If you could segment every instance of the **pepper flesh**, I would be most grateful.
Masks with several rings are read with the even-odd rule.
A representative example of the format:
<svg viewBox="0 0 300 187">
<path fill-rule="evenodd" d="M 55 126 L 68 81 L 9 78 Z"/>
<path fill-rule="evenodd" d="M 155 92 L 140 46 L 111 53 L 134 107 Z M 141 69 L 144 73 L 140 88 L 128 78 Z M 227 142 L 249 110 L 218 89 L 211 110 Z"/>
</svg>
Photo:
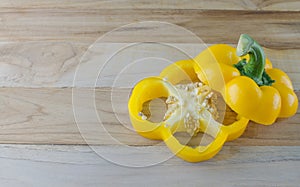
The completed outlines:
<svg viewBox="0 0 300 187">
<path fill-rule="evenodd" d="M 293 89 L 291 81 L 287 75 L 279 69 L 273 68 L 271 62 L 265 58 L 263 50 L 249 35 L 242 34 L 237 49 L 224 44 L 218 44 L 210 47 L 199 54 L 195 59 L 199 65 L 212 62 L 213 61 L 219 64 L 224 78 L 225 86 L 220 91 L 224 96 L 226 103 L 237 113 L 244 117 L 261 124 L 268 125 L 273 124 L 278 117 L 290 117 L 296 113 L 298 106 L 298 99 Z M 201 75 L 203 75 L 213 71 L 207 68 L 199 68 L 197 71 L 198 77 L 205 82 L 214 82 L 213 76 L 207 77 Z M 238 56 L 248 55 L 245 60 L 244 60 Z M 242 68 L 242 72 L 233 66 Z"/>
</svg>

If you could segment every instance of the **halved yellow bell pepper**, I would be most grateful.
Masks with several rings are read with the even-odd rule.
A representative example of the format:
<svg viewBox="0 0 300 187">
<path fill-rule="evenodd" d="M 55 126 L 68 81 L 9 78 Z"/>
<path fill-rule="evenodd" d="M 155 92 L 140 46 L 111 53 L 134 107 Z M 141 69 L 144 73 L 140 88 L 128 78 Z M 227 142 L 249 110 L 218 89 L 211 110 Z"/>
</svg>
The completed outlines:
<svg viewBox="0 0 300 187">
<path fill-rule="evenodd" d="M 191 162 L 197 162 L 209 159 L 218 153 L 226 141 L 235 139 L 243 133 L 249 120 L 240 116 L 234 123 L 225 126 L 217 122 L 213 117 L 213 113 L 214 108 L 207 107 L 211 95 L 210 88 L 200 82 L 194 69 L 195 62 L 192 60 L 184 60 L 173 64 L 168 67 L 161 72 L 160 76 L 154 77 L 149 77 L 142 80 L 136 84 L 131 94 L 128 104 L 129 113 L 131 122 L 135 130 L 144 137 L 151 139 L 158 139 L 163 140 L 173 153 L 184 160 Z M 143 113 L 143 104 L 153 99 L 162 97 L 167 98 L 168 110 L 165 115 L 165 118 L 160 122 L 156 123 L 149 121 L 147 116 Z M 179 142 L 174 135 L 175 132 L 183 132 L 187 132 L 193 135 L 199 132 L 206 133 L 214 138 L 214 141 L 206 146 L 200 145 L 196 147 L 190 147 Z"/>
</svg>

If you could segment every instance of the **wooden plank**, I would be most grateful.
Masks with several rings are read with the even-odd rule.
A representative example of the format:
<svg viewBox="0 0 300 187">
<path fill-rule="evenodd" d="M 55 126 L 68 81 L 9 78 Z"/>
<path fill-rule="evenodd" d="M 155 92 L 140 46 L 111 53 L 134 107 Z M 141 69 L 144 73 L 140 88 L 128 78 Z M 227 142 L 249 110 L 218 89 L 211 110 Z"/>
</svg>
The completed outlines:
<svg viewBox="0 0 300 187">
<path fill-rule="evenodd" d="M 96 82 L 96 87 L 111 87 L 115 81 L 116 87 L 132 87 L 138 80 L 151 75 L 157 75 L 166 66 L 173 62 L 184 59 L 191 58 L 195 56 L 211 44 L 179 43 L 173 43 L 164 45 L 156 43 L 156 44 L 143 43 L 138 45 L 134 45 L 129 43 L 113 43 L 97 42 L 86 52 L 89 44 L 85 43 L 71 42 L 29 42 L 17 43 L 0 43 L 0 87 L 94 87 Z M 287 73 L 290 77 L 296 90 L 300 90 L 300 68 L 298 59 L 300 53 L 299 49 L 279 49 L 265 48 L 266 55 L 269 57 L 275 67 L 281 69 Z M 74 84 L 75 72 L 78 72 L 76 76 L 76 81 Z M 103 70 L 105 63 L 110 64 Z M 101 76 L 99 80 L 99 72 Z M 115 53 L 119 51 L 117 55 Z"/>
<path fill-rule="evenodd" d="M 130 89 L 114 89 L 112 93 L 109 89 L 102 88 L 100 89 L 75 89 L 65 88 L 60 89 L 56 88 L 33 89 L 25 88 L 0 88 L 0 95 L 1 106 L 0 115 L 0 143 L 50 144 L 77 144 L 116 145 L 122 144 L 131 145 L 154 145 L 160 143 L 160 141 L 148 140 L 136 134 L 130 123 L 127 110 L 127 103 Z M 299 108 L 297 114 L 289 119 L 281 119 L 271 126 L 265 126 L 251 123 L 242 137 L 235 141 L 227 143 L 229 145 L 294 145 L 300 146 L 300 130 L 299 126 L 300 118 Z M 299 98 L 299 90 L 297 93 Z"/>
<path fill-rule="evenodd" d="M 193 32 L 202 39 L 205 43 L 235 43 L 241 33 L 248 33 L 257 39 L 261 43 L 267 47 L 278 48 L 300 48 L 299 26 L 300 14 L 296 11 L 291 12 L 267 11 L 241 11 L 205 10 L 185 9 L 181 10 L 173 9 L 112 9 L 86 10 L 82 11 L 72 10 L 67 11 L 56 9 L 45 10 L 32 8 L 21 11 L 9 10 L 6 12 L 0 12 L 1 24 L 0 41 L 77 41 L 92 42 L 104 34 L 118 27 L 141 21 L 152 21 L 167 22 L 178 25 Z M 152 30 L 148 27 L 142 26 L 134 27 L 130 29 L 124 29 L 120 32 L 116 33 L 115 37 L 109 39 L 110 42 L 126 42 L 139 41 L 148 36 L 148 40 L 153 40 L 159 38 L 172 42 L 189 43 L 194 41 L 186 41 L 186 36 L 176 32 L 172 32 L 166 28 L 158 27 L 152 24 Z M 135 35 L 131 34 L 135 31 Z"/>
<path fill-rule="evenodd" d="M 67 74 L 67 72 L 71 70 L 74 72 L 75 67 L 78 65 L 80 57 L 87 47 L 87 45 L 75 45 L 71 43 L 61 42 L 37 42 L 15 43 L 8 43 L 4 42 L 0 44 L 0 73 L 1 71 L 0 80 L 0 87 L 45 87 L 53 85 L 59 80 L 62 75 Z M 69 82 L 69 86 L 72 85 L 73 78 L 70 78 Z"/>
<path fill-rule="evenodd" d="M 0 181 L 2 185 L 7 186 L 94 186 L 112 185 L 133 186 L 139 186 L 147 184 L 158 186 L 174 185 L 187 186 L 250 186 L 298 186 L 300 181 L 299 168 L 300 170 L 300 147 L 272 147 L 264 146 L 260 147 L 252 146 L 226 146 L 217 156 L 210 160 L 205 162 L 191 164 L 174 157 L 162 163 L 158 163 L 151 167 L 134 168 L 128 167 L 121 167 L 105 160 L 97 155 L 89 148 L 85 146 L 71 146 L 1 145 L 0 148 L 0 164 L 4 169 L 0 170 Z M 142 159 L 149 156 L 149 150 L 153 154 L 167 155 L 168 151 L 163 147 L 159 148 L 143 147 L 145 153 L 133 151 L 124 151 L 123 147 L 107 146 L 103 147 L 112 155 L 119 155 L 118 159 L 122 160 L 127 159 L 131 167 L 136 162 L 145 163 L 150 160 Z"/>
<path fill-rule="evenodd" d="M 88 1 L 80 0 L 63 0 L 58 2 L 49 0 L 41 2 L 37 2 L 33 0 L 12 1 L 8 0 L 2 0 L 0 8 L 6 9 L 1 11 L 7 11 L 7 9 L 14 9 L 20 10 L 33 9 L 48 9 L 79 10 L 77 11 L 83 10 L 112 9 L 196 9 L 229 10 L 255 10 L 290 11 L 300 11 L 300 6 L 299 1 L 293 0 L 289 0 L 285 1 L 281 0 L 272 0 L 268 1 L 258 0 L 242 0 L 244 1 L 236 0 L 227 1 L 225 0 L 213 0 L 215 1 L 207 0 L 198 1 L 188 0 L 183 1 L 161 0 L 154 0 L 150 2 L 145 0 L 135 1 L 124 0 L 104 1 L 100 1 L 92 0 Z"/>
</svg>

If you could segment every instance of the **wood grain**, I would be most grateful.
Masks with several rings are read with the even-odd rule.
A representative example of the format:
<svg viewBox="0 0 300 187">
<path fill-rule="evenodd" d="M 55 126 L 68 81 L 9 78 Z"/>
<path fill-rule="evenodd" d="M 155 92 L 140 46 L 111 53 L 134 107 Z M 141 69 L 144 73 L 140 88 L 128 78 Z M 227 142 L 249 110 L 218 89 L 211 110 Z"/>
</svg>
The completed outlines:
<svg viewBox="0 0 300 187">
<path fill-rule="evenodd" d="M 215 157 L 209 161 L 193 164 L 187 163 L 175 157 L 151 167 L 134 168 L 128 167 L 122 167 L 109 162 L 98 156 L 89 148 L 85 146 L 58 146 L 48 145 L 44 146 L 28 145 L 0 145 L 0 164 L 4 169 L 0 170 L 0 176 L 1 184 L 5 186 L 70 186 L 74 187 L 79 186 L 120 186 L 141 186 L 148 184 L 159 186 L 167 186 L 171 185 L 180 186 L 248 186 L 278 186 L 283 187 L 288 186 L 295 187 L 300 183 L 299 176 L 300 161 L 299 158 L 300 150 L 300 146 L 290 147 L 276 147 L 234 146 L 227 146 Z M 121 159 L 127 159 L 129 164 L 135 161 L 145 162 L 141 156 L 148 156 L 148 151 L 156 152 L 162 155 L 168 155 L 168 150 L 164 147 L 152 149 L 151 147 L 144 147 L 144 154 L 133 151 L 127 152 L 122 147 L 108 146 L 104 148 L 112 155 L 122 155 Z"/>
<path fill-rule="evenodd" d="M 114 84 L 115 87 L 133 87 L 136 82 L 144 77 L 158 75 L 163 68 L 173 62 L 180 60 L 194 57 L 211 44 L 196 43 L 173 43 L 169 44 L 151 43 L 142 43 L 134 45 L 129 43 L 107 43 L 98 41 L 87 50 L 88 46 L 86 43 L 72 42 L 35 42 L 13 43 L 0 43 L 0 87 L 33 87 L 37 88 L 42 87 L 110 87 Z M 272 62 L 274 67 L 281 69 L 287 73 L 290 77 L 296 90 L 300 90 L 300 77 L 298 76 L 300 72 L 299 59 L 300 49 L 279 49 L 265 48 L 265 52 L 267 56 Z M 106 63 L 110 64 L 106 68 L 102 69 Z"/>
<path fill-rule="evenodd" d="M 298 11 L 260 11 L 258 15 L 256 11 L 246 10 L 229 10 L 225 11 L 219 10 L 173 9 L 101 9 L 74 10 L 70 9 L 68 11 L 56 9 L 33 8 L 22 10 L 9 10 L 0 11 L 1 25 L 0 40 L 3 41 L 70 41 L 93 42 L 98 38 L 108 32 L 121 26 L 142 21 L 151 21 L 166 22 L 175 24 L 191 31 L 207 43 L 235 43 L 241 33 L 248 33 L 258 40 L 263 45 L 270 48 L 289 49 L 300 49 L 299 25 L 300 15 Z M 169 32 L 163 28 L 154 26 L 153 28 L 138 27 L 117 33 L 114 38 L 109 38 L 108 42 L 138 42 L 150 34 L 155 33 L 147 40 L 154 40 L 158 38 L 175 42 L 184 43 L 190 43 L 195 41 L 187 41 L 185 35 L 179 35 L 175 32 Z M 136 36 L 132 36 L 132 32 L 136 32 Z"/>
<path fill-rule="evenodd" d="M 50 144 L 77 144 L 116 145 L 122 144 L 131 145 L 155 145 L 161 142 L 146 139 L 136 134 L 131 125 L 128 117 L 127 106 L 127 99 L 131 89 L 114 89 L 111 93 L 111 89 L 73 89 L 65 88 L 61 89 L 55 88 L 40 89 L 18 88 L 0 88 L 1 109 L 0 116 L 0 143 Z M 230 145 L 278 145 L 300 145 L 300 130 L 299 125 L 300 119 L 299 108 L 297 114 L 291 118 L 278 120 L 273 126 L 266 126 L 250 123 L 246 131 L 240 139 L 226 144 Z M 297 91 L 298 97 L 300 93 Z"/>
<path fill-rule="evenodd" d="M 89 9 L 87 10 L 112 9 L 202 9 L 225 10 L 261 10 L 284 11 L 300 11 L 299 5 L 300 7 L 299 1 L 295 0 L 270 0 L 266 1 L 260 0 L 233 0 L 229 1 L 223 0 L 204 0 L 200 1 L 186 0 L 182 1 L 162 0 L 154 0 L 150 2 L 145 0 L 136 1 L 124 0 L 104 1 L 88 0 L 90 1 L 82 0 L 62 0 L 58 2 L 56 1 L 46 0 L 42 2 L 37 2 L 33 0 L 24 0 L 20 1 L 2 0 L 0 8 L 3 8 L 17 10 L 22 9 L 20 10 L 33 9 L 53 9 L 74 10 L 74 9 L 79 11 Z"/>
</svg>

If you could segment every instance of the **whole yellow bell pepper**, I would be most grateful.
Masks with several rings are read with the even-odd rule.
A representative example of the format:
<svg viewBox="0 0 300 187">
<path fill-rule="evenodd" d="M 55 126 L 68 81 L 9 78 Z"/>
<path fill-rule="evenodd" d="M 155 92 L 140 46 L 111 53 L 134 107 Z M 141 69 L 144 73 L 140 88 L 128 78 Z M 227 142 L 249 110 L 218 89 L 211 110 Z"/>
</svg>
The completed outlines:
<svg viewBox="0 0 300 187">
<path fill-rule="evenodd" d="M 247 34 L 241 34 L 237 48 L 237 49 L 225 44 L 219 44 L 211 46 L 199 54 L 195 59 L 198 65 L 196 72 L 200 80 L 208 83 L 217 81 L 214 74 L 216 68 L 211 65 L 212 64 L 218 63 L 224 78 L 224 86 L 215 87 L 214 84 L 210 84 L 211 87 L 221 92 L 224 96 L 226 102 L 234 111 L 242 116 L 260 124 L 269 125 L 275 122 L 276 118 L 281 117 L 290 117 L 296 113 L 298 106 L 298 99 L 294 91 L 290 78 L 284 72 L 279 69 L 273 68 L 271 62 L 266 58 L 262 47 Z"/>
</svg>

